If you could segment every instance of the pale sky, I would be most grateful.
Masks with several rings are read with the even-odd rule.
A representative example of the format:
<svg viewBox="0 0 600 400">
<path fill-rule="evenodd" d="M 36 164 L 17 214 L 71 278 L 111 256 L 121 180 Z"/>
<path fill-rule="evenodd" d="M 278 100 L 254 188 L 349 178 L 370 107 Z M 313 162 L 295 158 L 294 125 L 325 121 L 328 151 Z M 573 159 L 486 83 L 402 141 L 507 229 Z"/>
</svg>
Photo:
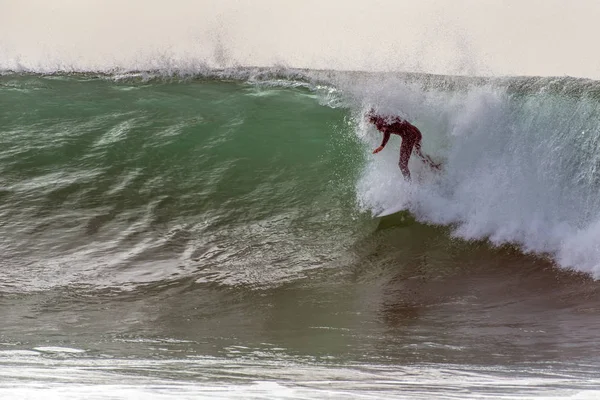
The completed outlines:
<svg viewBox="0 0 600 400">
<path fill-rule="evenodd" d="M 171 64 L 178 67 L 195 66 L 200 61 L 226 66 L 234 64 L 260 66 L 280 65 L 312 68 L 410 71 L 448 74 L 573 76 L 600 79 L 600 54 L 597 42 L 600 37 L 600 0 L 289 0 L 0 0 L 0 68 L 14 67 L 18 63 L 28 68 L 89 70 L 118 67 L 144 69 Z"/>
</svg>

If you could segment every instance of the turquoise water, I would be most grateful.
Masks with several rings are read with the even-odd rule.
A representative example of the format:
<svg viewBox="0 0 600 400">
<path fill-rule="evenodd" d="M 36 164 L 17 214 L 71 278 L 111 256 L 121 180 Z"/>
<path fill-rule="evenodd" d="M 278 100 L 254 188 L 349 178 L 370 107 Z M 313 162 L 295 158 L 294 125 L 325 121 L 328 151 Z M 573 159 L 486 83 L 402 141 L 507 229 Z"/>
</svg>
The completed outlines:
<svg viewBox="0 0 600 400">
<path fill-rule="evenodd" d="M 190 76 L 174 76 L 158 73 L 130 73 L 118 75 L 6 73 L 0 77 L 0 310 L 4 324 L 0 336 L 0 394 L 5 398 L 199 398 L 431 398 L 436 396 L 462 398 L 594 398 L 598 392 L 598 293 L 600 204 L 598 186 L 600 110 L 595 82 L 569 79 L 509 78 L 492 80 L 414 75 L 237 69 Z M 404 183 L 397 167 L 399 139 L 394 137 L 380 155 L 370 154 L 382 138 L 361 116 L 369 107 L 406 116 L 423 131 L 423 150 L 445 165 L 438 175 L 412 159 L 413 184 Z M 372 218 L 379 210 L 402 204 L 406 210 L 382 219 Z"/>
</svg>

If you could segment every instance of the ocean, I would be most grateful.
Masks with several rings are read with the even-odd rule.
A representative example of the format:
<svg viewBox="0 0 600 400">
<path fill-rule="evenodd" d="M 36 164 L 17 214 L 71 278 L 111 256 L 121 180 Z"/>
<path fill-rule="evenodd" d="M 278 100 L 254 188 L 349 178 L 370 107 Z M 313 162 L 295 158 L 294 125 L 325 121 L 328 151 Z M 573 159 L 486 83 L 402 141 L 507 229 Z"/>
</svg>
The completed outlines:
<svg viewBox="0 0 600 400">
<path fill-rule="evenodd" d="M 223 69 L 84 72 L 64 71 L 2 72 L 0 83 L 0 399 L 434 399 L 600 399 L 600 192 L 600 82 L 586 79 L 519 77 L 484 78 L 415 74 L 240 67 Z M 382 137 L 363 117 L 370 108 L 407 118 L 423 132 L 423 150 L 444 167 L 435 174 L 414 157 L 410 161 L 413 182 L 403 181 L 398 165 L 400 137 L 393 137 L 381 153 L 372 155 Z M 381 219 L 374 215 L 394 205 L 404 210 Z"/>
</svg>

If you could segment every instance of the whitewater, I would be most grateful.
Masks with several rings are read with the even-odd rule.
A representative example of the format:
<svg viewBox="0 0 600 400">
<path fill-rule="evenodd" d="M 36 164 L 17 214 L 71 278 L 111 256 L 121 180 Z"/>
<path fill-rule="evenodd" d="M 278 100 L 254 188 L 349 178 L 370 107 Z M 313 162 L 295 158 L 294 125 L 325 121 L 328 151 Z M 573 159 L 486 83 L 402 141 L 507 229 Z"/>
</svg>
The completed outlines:
<svg viewBox="0 0 600 400">
<path fill-rule="evenodd" d="M 376 141 L 360 116 L 368 106 L 376 106 L 385 112 L 399 114 L 420 126 L 425 133 L 425 149 L 444 161 L 444 171 L 434 178 L 407 188 L 393 168 L 392 154 L 386 159 L 371 158 L 358 185 L 357 196 L 361 205 L 370 210 L 388 207 L 397 201 L 406 202 L 407 206 L 421 221 L 452 226 L 454 235 L 469 240 L 488 240 L 495 245 L 516 244 L 524 251 L 552 257 L 561 266 L 598 276 L 600 257 L 598 244 L 600 207 L 598 192 L 599 136 L 598 84 L 594 81 L 563 78 L 517 78 L 480 81 L 461 78 L 428 78 L 408 82 L 395 78 L 363 83 L 348 89 L 354 99 L 360 102 L 355 112 L 358 125 L 357 134 L 373 145 Z M 415 161 L 412 168 L 420 168 Z"/>
</svg>

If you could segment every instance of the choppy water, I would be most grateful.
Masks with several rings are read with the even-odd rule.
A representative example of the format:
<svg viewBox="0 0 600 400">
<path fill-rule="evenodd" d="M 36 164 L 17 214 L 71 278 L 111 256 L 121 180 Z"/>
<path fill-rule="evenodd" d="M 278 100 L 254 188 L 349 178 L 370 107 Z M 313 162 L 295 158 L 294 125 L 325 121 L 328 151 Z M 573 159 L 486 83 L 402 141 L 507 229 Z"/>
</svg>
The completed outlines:
<svg viewBox="0 0 600 400">
<path fill-rule="evenodd" d="M 260 398 L 594 398 L 600 394 L 598 337 L 600 301 L 596 279 L 600 273 L 598 170 L 600 128 L 598 86 L 594 80 L 511 78 L 493 80 L 406 75 L 236 69 L 183 77 L 156 73 L 110 75 L 6 73 L 0 77 L 0 284 L 0 396 L 6 398 Z M 417 178 L 412 186 L 402 181 L 397 165 L 399 139 L 392 139 L 382 154 L 369 154 L 382 137 L 360 117 L 371 106 L 406 117 L 422 129 L 424 150 L 445 165 L 443 172 L 434 176 L 414 159 L 409 166 Z M 373 212 L 401 203 L 407 210 L 383 219 L 372 218 Z"/>
</svg>

